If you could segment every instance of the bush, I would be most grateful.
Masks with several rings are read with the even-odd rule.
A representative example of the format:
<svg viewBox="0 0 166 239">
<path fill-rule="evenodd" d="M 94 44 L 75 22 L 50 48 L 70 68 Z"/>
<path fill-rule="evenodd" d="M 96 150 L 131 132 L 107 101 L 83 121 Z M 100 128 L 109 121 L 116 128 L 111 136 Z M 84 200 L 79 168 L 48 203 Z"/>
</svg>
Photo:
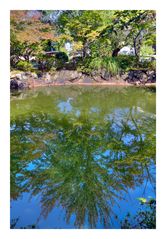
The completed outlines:
<svg viewBox="0 0 166 239">
<path fill-rule="evenodd" d="M 38 63 L 37 64 L 38 70 L 45 71 L 50 71 L 54 66 L 55 68 L 55 57 L 53 56 L 43 55 L 39 55 Z"/>
<path fill-rule="evenodd" d="M 56 59 L 60 61 L 62 64 L 66 62 L 68 62 L 69 59 L 66 53 L 64 52 L 60 52 L 56 53 Z"/>
<path fill-rule="evenodd" d="M 17 63 L 16 67 L 18 70 L 27 71 L 32 71 L 33 67 L 31 63 L 26 61 L 21 60 Z"/>
<path fill-rule="evenodd" d="M 148 70 L 155 70 L 156 68 L 156 62 L 155 60 L 151 60 L 151 58 L 148 62 L 147 60 L 143 61 L 138 61 L 138 59 L 134 56 L 122 55 L 120 55 L 116 57 L 116 61 L 118 65 L 121 70 L 121 71 L 128 72 L 130 70 L 145 70 L 143 69 Z"/>
<path fill-rule="evenodd" d="M 135 56 L 124 55 L 120 55 L 116 57 L 116 61 L 120 69 L 124 71 L 127 71 L 131 68 L 136 68 L 137 66 L 137 60 Z"/>
<path fill-rule="evenodd" d="M 82 68 L 85 72 L 89 73 L 93 71 L 97 71 L 100 72 L 104 70 L 105 72 L 110 74 L 112 75 L 116 75 L 120 72 L 120 68 L 118 64 L 114 58 L 112 57 L 107 57 L 99 58 L 101 57 L 96 57 L 94 58 L 88 58 L 84 61 L 82 63 Z"/>
<path fill-rule="evenodd" d="M 145 57 L 145 58 L 149 56 L 153 56 L 155 53 L 154 48 L 153 50 L 152 46 L 150 46 L 143 44 L 141 47 L 140 51 L 140 55 L 141 57 Z"/>
<path fill-rule="evenodd" d="M 49 71 L 53 69 L 63 68 L 65 63 L 68 61 L 68 57 L 66 53 L 64 52 L 57 52 L 56 54 L 50 55 L 46 55 L 40 54 L 38 57 L 39 61 L 38 59 L 38 69 L 44 71 Z"/>
</svg>

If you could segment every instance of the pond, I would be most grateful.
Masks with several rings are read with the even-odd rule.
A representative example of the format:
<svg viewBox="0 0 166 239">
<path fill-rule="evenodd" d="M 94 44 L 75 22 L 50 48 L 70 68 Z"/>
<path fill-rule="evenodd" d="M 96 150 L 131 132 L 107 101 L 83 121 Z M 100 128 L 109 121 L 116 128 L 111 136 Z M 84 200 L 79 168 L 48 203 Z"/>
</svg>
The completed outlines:
<svg viewBox="0 0 166 239">
<path fill-rule="evenodd" d="M 155 111 L 156 95 L 152 89 L 130 87 L 78 86 L 58 86 L 56 87 L 44 88 L 12 93 L 11 98 L 11 228 L 92 228 L 96 229 L 109 228 L 121 228 L 121 223 L 129 212 L 133 217 L 141 207 L 138 198 L 155 198 L 155 164 L 156 146 L 155 133 L 156 119 Z"/>
</svg>

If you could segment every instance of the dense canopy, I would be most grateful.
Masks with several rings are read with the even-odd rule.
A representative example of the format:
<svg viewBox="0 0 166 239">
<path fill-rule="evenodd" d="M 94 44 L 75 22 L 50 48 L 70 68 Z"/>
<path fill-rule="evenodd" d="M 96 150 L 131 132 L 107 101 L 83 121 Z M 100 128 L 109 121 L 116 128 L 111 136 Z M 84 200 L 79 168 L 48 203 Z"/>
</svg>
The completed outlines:
<svg viewBox="0 0 166 239">
<path fill-rule="evenodd" d="M 138 69 L 142 68 L 155 69 L 155 64 L 154 57 L 156 48 L 155 35 L 155 11 L 149 10 L 125 10 L 121 11 L 109 10 L 87 10 L 43 11 L 32 10 L 28 11 L 11 11 L 11 68 L 14 69 L 34 71 L 35 70 L 43 70 L 47 71 L 70 67 L 85 72 L 100 71 L 101 69 L 113 75 L 118 74 L 123 71 L 127 71 L 134 68 Z M 124 53 L 124 46 L 128 52 Z M 47 54 L 49 51 L 56 54 Z M 57 57 L 57 53 L 60 53 L 60 57 Z M 45 61 L 48 63 L 44 65 Z"/>
</svg>

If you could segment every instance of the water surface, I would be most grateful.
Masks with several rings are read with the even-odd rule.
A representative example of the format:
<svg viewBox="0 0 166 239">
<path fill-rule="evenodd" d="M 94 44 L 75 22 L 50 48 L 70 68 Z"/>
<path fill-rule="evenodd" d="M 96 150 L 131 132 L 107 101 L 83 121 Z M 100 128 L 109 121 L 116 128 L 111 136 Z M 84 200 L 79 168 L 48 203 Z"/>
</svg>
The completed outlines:
<svg viewBox="0 0 166 239">
<path fill-rule="evenodd" d="M 81 87 L 65 86 L 63 87 L 45 88 L 13 93 L 11 97 L 11 222 L 16 221 L 14 228 L 23 228 L 33 224 L 35 228 L 121 228 L 121 221 L 129 211 L 133 216 L 140 207 L 138 197 L 155 197 L 155 92 L 148 89 L 129 87 Z"/>
</svg>

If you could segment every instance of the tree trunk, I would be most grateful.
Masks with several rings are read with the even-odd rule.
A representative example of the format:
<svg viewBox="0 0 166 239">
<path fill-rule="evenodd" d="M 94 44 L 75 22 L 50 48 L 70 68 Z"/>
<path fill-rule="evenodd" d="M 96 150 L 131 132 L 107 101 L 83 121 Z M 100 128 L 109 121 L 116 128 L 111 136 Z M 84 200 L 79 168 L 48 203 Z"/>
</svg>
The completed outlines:
<svg viewBox="0 0 166 239">
<path fill-rule="evenodd" d="M 117 48 L 113 50 L 112 57 L 117 57 L 120 50 L 120 48 Z"/>
<path fill-rule="evenodd" d="M 88 42 L 86 40 L 83 45 L 83 52 L 82 50 L 83 55 L 83 59 L 87 57 L 88 46 Z"/>
<path fill-rule="evenodd" d="M 140 36 L 140 35 L 142 31 L 142 28 L 137 34 L 135 38 L 133 40 L 134 51 L 136 58 L 137 56 L 137 58 L 139 62 L 139 57 L 140 53 L 139 55 L 140 51 L 141 45 L 142 40 Z"/>
</svg>

